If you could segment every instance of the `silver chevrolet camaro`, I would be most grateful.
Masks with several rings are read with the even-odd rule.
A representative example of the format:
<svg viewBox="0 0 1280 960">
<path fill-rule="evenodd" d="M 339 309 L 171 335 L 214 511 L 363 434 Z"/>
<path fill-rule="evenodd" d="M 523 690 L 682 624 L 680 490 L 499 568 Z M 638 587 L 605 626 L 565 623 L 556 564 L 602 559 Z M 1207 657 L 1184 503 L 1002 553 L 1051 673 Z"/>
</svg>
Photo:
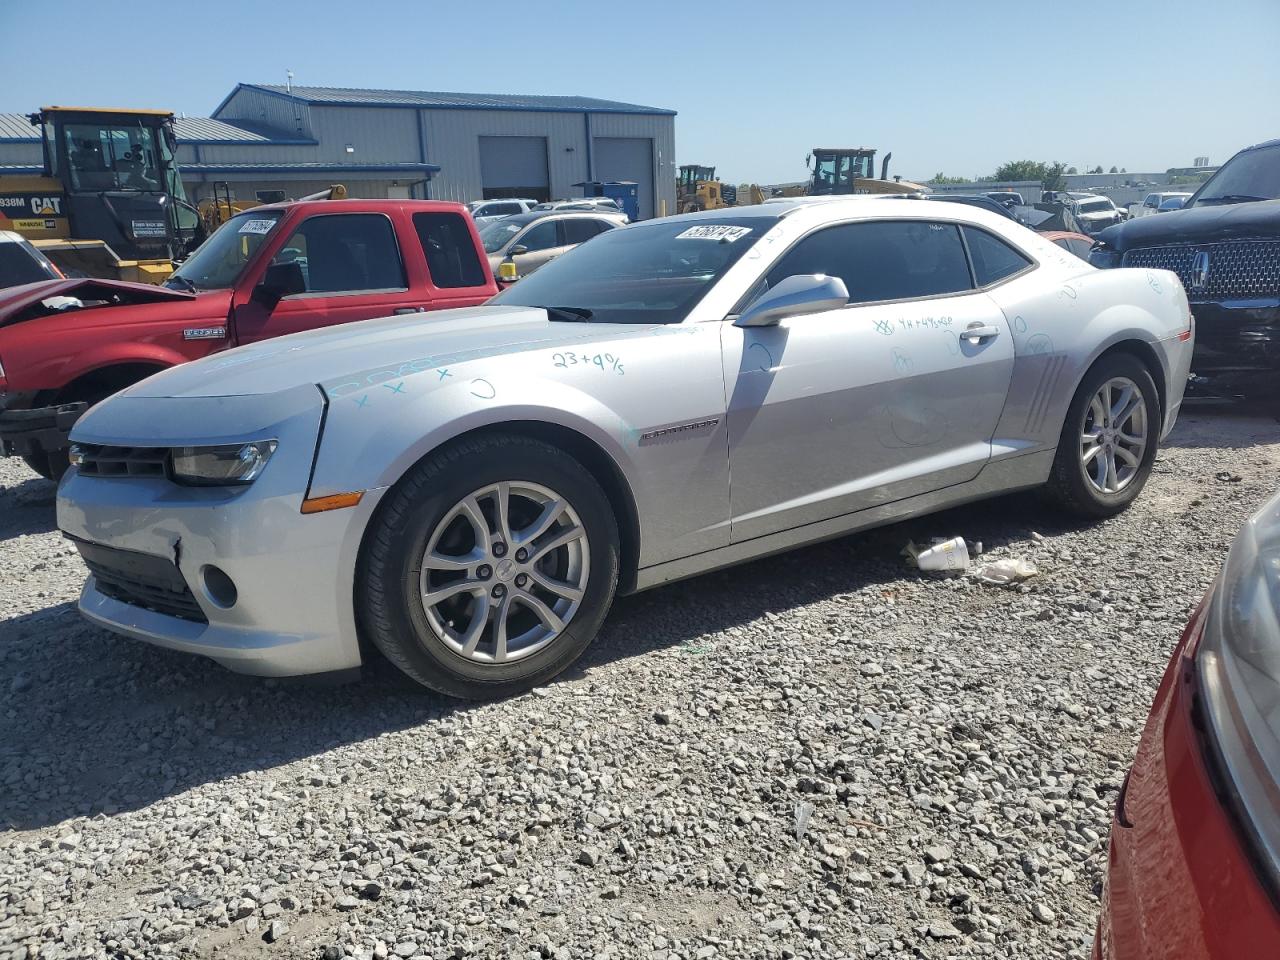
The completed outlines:
<svg viewBox="0 0 1280 960">
<path fill-rule="evenodd" d="M 573 663 L 597 633 L 614 596 L 797 546 L 1009 491 L 1043 486 L 1064 508 L 1098 518 L 1123 510 L 1139 493 L 1180 406 L 1192 349 L 1192 314 L 1174 273 L 1127 269 L 1098 271 L 1015 223 L 968 206 L 904 199 L 836 198 L 739 208 L 655 220 L 600 235 L 479 307 L 355 323 L 254 344 L 160 373 L 91 409 L 73 429 L 73 463 L 58 492 L 58 525 L 77 544 L 90 572 L 79 606 L 93 623 L 163 646 L 206 655 L 239 672 L 276 676 L 357 669 L 367 640 L 416 681 L 456 697 L 496 697 L 543 683 Z"/>
</svg>

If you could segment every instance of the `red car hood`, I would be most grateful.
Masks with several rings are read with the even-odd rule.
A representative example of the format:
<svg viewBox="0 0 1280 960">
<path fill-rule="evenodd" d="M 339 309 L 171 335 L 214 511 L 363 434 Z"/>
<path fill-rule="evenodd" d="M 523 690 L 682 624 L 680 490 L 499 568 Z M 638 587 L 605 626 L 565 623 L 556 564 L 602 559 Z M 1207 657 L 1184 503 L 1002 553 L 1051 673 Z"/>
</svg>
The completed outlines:
<svg viewBox="0 0 1280 960">
<path fill-rule="evenodd" d="M 87 308 L 94 309 L 115 306 L 125 306 L 195 300 L 196 294 L 147 284 L 99 279 L 81 278 L 52 280 L 16 286 L 0 290 L 0 326 L 50 315 L 57 315 L 60 311 L 42 307 L 43 303 L 53 297 L 73 297 L 85 302 Z"/>
</svg>

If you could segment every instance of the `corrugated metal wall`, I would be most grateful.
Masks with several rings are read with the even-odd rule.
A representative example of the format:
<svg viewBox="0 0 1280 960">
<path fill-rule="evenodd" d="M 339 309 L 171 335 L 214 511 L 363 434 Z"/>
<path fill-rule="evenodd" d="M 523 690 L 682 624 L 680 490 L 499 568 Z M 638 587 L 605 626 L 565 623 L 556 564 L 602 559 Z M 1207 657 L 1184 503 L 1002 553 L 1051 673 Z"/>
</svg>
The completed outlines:
<svg viewBox="0 0 1280 960">
<path fill-rule="evenodd" d="M 295 199 L 328 189 L 335 180 L 302 180 L 296 179 L 278 180 L 238 179 L 236 175 L 224 176 L 209 176 L 208 184 L 200 179 L 184 178 L 184 187 L 192 203 L 212 196 L 212 182 L 230 182 L 233 199 L 253 200 L 257 190 L 285 190 L 286 197 Z M 389 197 L 389 189 L 397 181 L 387 180 L 354 180 L 338 177 L 348 189 L 350 198 L 382 199 Z"/>
<path fill-rule="evenodd" d="M 668 214 L 675 213 L 675 181 L 676 175 L 674 135 L 674 117 L 669 115 L 607 114 L 591 114 L 590 121 L 593 137 L 614 138 L 650 138 L 653 142 L 653 167 L 655 184 L 654 197 L 654 214 L 660 216 L 664 211 Z"/>
<path fill-rule="evenodd" d="M 549 190 L 553 198 L 580 196 L 571 184 L 587 179 L 585 126 L 582 113 L 507 111 L 421 110 L 428 162 L 439 164 L 442 168 L 429 185 L 431 198 L 464 201 L 482 198 L 479 138 L 508 136 L 543 137 L 547 140 Z"/>
<path fill-rule="evenodd" d="M 232 97 L 216 114 L 216 119 L 227 120 L 244 120 L 269 127 L 287 134 L 313 139 L 311 109 L 309 105 L 259 91 L 243 87 L 236 90 Z"/>
</svg>

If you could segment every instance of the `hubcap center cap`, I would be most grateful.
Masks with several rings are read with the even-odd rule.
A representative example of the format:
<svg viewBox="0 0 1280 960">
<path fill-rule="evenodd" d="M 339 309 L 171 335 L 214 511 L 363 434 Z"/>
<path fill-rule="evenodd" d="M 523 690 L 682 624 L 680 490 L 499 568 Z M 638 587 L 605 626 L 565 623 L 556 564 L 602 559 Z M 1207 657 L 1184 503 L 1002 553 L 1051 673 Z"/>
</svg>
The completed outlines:
<svg viewBox="0 0 1280 960">
<path fill-rule="evenodd" d="M 505 558 L 498 561 L 495 567 L 495 574 L 498 580 L 505 583 L 510 582 L 516 576 L 517 570 L 517 564 L 511 558 Z"/>
</svg>

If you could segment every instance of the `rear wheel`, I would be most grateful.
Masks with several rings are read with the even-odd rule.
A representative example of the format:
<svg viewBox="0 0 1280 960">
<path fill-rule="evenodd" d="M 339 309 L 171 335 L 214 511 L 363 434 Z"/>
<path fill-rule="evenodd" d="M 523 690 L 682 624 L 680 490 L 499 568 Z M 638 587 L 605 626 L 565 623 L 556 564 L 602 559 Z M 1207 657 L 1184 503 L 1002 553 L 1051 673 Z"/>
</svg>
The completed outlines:
<svg viewBox="0 0 1280 960">
<path fill-rule="evenodd" d="M 366 634 L 394 665 L 423 685 L 452 696 L 473 699 L 501 697 L 544 683 L 574 662 L 594 638 L 611 604 L 619 572 L 618 528 L 605 493 L 588 472 L 564 452 L 541 441 L 514 435 L 494 435 L 462 441 L 429 456 L 390 492 L 368 530 L 358 578 L 359 619 Z"/>
<path fill-rule="evenodd" d="M 1156 455 L 1162 418 L 1155 384 L 1145 365 L 1129 354 L 1113 354 L 1098 361 L 1086 374 L 1068 410 L 1047 490 L 1060 504 L 1080 515 L 1099 518 L 1112 516 L 1124 510 L 1140 493 L 1148 479 Z"/>
</svg>

